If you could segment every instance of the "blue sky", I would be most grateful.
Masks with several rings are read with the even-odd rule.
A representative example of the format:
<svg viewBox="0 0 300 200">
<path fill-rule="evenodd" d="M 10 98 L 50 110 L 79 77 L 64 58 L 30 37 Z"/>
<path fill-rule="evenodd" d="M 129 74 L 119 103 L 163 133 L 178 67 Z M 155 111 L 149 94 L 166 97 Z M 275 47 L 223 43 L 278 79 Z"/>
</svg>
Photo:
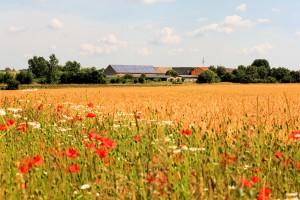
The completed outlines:
<svg viewBox="0 0 300 200">
<path fill-rule="evenodd" d="M 212 0 L 208 1 L 200 0 L 0 0 L 0 49 L 1 55 L 0 68 L 11 67 L 17 69 L 28 67 L 27 61 L 34 56 L 42 56 L 48 59 L 49 55 L 53 53 L 58 57 L 63 66 L 67 60 L 80 62 L 82 66 L 89 67 L 105 68 L 108 64 L 135 64 L 161 66 L 202 66 L 202 60 L 205 59 L 205 66 L 218 65 L 235 68 L 239 65 L 250 65 L 256 57 L 268 59 L 272 68 L 281 66 L 296 70 L 300 70 L 300 0 L 244 0 Z"/>
</svg>

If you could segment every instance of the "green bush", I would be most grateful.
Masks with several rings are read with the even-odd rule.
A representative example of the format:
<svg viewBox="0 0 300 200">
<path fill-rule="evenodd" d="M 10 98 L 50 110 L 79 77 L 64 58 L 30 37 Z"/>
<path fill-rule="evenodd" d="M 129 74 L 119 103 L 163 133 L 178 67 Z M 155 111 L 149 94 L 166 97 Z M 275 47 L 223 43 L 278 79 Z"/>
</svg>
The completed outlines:
<svg viewBox="0 0 300 200">
<path fill-rule="evenodd" d="M 14 79 L 11 79 L 7 81 L 7 87 L 4 89 L 9 90 L 18 90 L 19 88 L 19 86 L 20 82 Z"/>
</svg>

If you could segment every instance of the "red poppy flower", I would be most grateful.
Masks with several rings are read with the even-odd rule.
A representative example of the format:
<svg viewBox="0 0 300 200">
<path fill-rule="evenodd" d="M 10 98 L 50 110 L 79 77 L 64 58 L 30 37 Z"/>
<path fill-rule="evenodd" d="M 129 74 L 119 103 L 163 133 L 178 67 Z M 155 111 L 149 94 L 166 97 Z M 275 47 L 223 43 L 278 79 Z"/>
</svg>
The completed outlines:
<svg viewBox="0 0 300 200">
<path fill-rule="evenodd" d="M 7 128 L 5 125 L 0 125 L 0 131 L 4 131 L 8 129 Z"/>
<path fill-rule="evenodd" d="M 58 105 L 57 108 L 57 112 L 60 112 L 62 110 L 63 106 L 64 105 Z"/>
<path fill-rule="evenodd" d="M 267 196 L 265 196 L 261 194 L 259 194 L 257 200 L 269 200 L 271 199 Z"/>
<path fill-rule="evenodd" d="M 75 164 L 71 164 L 69 168 L 70 172 L 75 173 L 79 172 L 80 170 L 80 165 Z"/>
<path fill-rule="evenodd" d="M 280 151 L 276 151 L 275 154 L 276 157 L 278 158 L 283 157 L 283 155 Z"/>
<path fill-rule="evenodd" d="M 231 157 L 226 153 L 225 153 L 221 155 L 222 159 L 221 162 L 222 164 L 226 164 L 233 163 L 235 161 L 235 157 Z"/>
<path fill-rule="evenodd" d="M 68 157 L 74 159 L 78 156 L 80 155 L 74 147 L 74 149 L 72 148 L 68 148 L 66 151 L 67 158 Z"/>
<path fill-rule="evenodd" d="M 45 105 L 41 104 L 38 106 L 38 110 L 39 110 Z"/>
<path fill-rule="evenodd" d="M 94 104 L 90 102 L 90 103 L 87 104 L 89 108 L 94 108 Z"/>
<path fill-rule="evenodd" d="M 108 138 L 103 138 L 101 145 L 102 146 L 104 146 L 109 149 L 113 149 L 117 147 L 116 146 L 115 142 Z"/>
<path fill-rule="evenodd" d="M 37 156 L 33 157 L 32 161 L 36 166 L 40 166 L 44 164 L 44 160 L 41 159 L 43 158 L 39 155 L 35 155 Z"/>
<path fill-rule="evenodd" d="M 248 187 L 252 188 L 254 186 L 255 182 L 251 180 L 248 180 L 244 178 L 240 178 L 239 181 L 241 184 L 242 182 L 242 187 Z"/>
<path fill-rule="evenodd" d="M 19 167 L 18 172 L 23 174 L 27 174 L 29 170 L 27 166 L 28 165 L 23 164 Z"/>
<path fill-rule="evenodd" d="M 84 144 L 88 149 L 95 150 L 96 149 L 96 145 L 94 143 L 90 142 L 90 143 L 86 141 L 85 140 Z"/>
<path fill-rule="evenodd" d="M 300 139 L 300 130 L 292 132 L 289 136 L 290 139 L 296 139 L 294 140 L 299 139 Z"/>
<path fill-rule="evenodd" d="M 89 133 L 88 136 L 90 140 L 94 139 L 95 140 L 102 141 L 103 139 L 103 137 L 95 133 Z"/>
<path fill-rule="evenodd" d="M 108 152 L 104 149 L 98 149 L 96 152 L 100 158 L 104 158 L 108 156 Z"/>
<path fill-rule="evenodd" d="M 150 174 L 149 175 L 148 173 L 147 178 L 148 183 L 152 183 L 156 181 L 156 178 L 154 177 Z"/>
<path fill-rule="evenodd" d="M 267 187 L 263 188 L 261 188 L 259 194 L 262 194 L 264 196 L 269 196 L 269 195 L 271 191 L 271 189 Z"/>
<path fill-rule="evenodd" d="M 12 118 L 10 121 L 9 119 L 6 123 L 6 126 L 12 126 L 16 123 L 15 122 Z"/>
<path fill-rule="evenodd" d="M 96 117 L 96 114 L 92 113 L 89 113 L 85 116 L 88 118 L 92 118 Z"/>
<path fill-rule="evenodd" d="M 255 176 L 252 176 L 251 179 L 254 183 L 260 182 L 258 181 L 260 180 L 259 177 Z"/>
<path fill-rule="evenodd" d="M 137 119 L 140 119 L 141 117 L 141 113 L 137 113 L 136 116 Z"/>
<path fill-rule="evenodd" d="M 17 127 L 17 130 L 21 130 L 22 132 L 26 132 L 27 128 L 26 130 L 26 122 L 21 122 L 23 123 L 19 123 Z"/>
<path fill-rule="evenodd" d="M 179 132 L 183 135 L 185 135 L 190 136 L 192 133 L 193 132 L 189 129 L 185 129 L 187 130 L 182 130 Z"/>
<path fill-rule="evenodd" d="M 140 141 L 141 141 L 141 137 L 140 136 L 136 136 L 134 140 L 135 144 L 136 143 Z"/>
</svg>

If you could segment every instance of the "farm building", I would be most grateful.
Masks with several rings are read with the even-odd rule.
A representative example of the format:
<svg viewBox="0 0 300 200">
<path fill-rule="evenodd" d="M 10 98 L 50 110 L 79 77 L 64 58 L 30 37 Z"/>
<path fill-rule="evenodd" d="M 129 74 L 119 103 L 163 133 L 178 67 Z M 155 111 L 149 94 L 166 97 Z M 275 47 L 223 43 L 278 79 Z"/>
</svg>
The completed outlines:
<svg viewBox="0 0 300 200">
<path fill-rule="evenodd" d="M 144 74 L 147 76 L 155 76 L 160 75 L 157 71 L 153 66 L 143 65 L 110 65 L 104 70 L 104 74 L 108 77 L 117 76 L 123 76 L 126 74 L 131 74 L 136 77 L 138 77 L 142 74 Z"/>
<path fill-rule="evenodd" d="M 177 72 L 178 75 L 191 75 L 194 68 L 195 67 L 172 67 L 173 70 Z"/>
<path fill-rule="evenodd" d="M 204 71 L 209 70 L 209 68 L 207 67 L 196 67 L 192 70 L 191 75 L 197 76 L 203 72 Z"/>
</svg>

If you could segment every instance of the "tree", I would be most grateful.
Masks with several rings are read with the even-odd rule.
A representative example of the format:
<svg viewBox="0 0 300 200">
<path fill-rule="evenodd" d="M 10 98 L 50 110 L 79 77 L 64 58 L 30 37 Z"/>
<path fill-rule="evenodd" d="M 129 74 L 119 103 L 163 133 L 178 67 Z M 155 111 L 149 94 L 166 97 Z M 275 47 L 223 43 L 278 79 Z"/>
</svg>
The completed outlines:
<svg viewBox="0 0 300 200">
<path fill-rule="evenodd" d="M 46 79 L 46 83 L 48 83 L 53 84 L 58 82 L 59 78 L 58 69 L 58 65 L 59 61 L 56 57 L 55 54 L 51 54 L 53 55 L 50 55 L 49 59 L 47 72 Z"/>
<path fill-rule="evenodd" d="M 281 67 L 277 68 L 272 68 L 271 72 L 271 76 L 277 79 L 277 81 L 280 81 L 280 83 L 282 78 L 283 80 L 283 78 L 288 76 L 290 73 L 290 72 L 287 68 Z"/>
<path fill-rule="evenodd" d="M 20 84 L 17 80 L 13 79 L 9 79 L 11 80 L 8 80 L 7 85 L 8 86 L 4 89 L 9 90 L 18 90 L 19 88 L 19 84 Z"/>
<path fill-rule="evenodd" d="M 28 60 L 29 70 L 31 70 L 34 75 L 36 78 L 40 78 L 46 76 L 46 75 L 48 71 L 48 61 L 41 57 L 34 56 L 34 57 Z"/>
<path fill-rule="evenodd" d="M 168 76 L 176 77 L 178 75 L 176 71 L 172 70 L 168 70 L 165 75 L 170 75 Z"/>
<path fill-rule="evenodd" d="M 0 73 L 0 83 L 4 83 L 4 73 Z"/>
<path fill-rule="evenodd" d="M 219 82 L 220 80 L 218 76 L 216 76 L 216 75 L 213 71 L 209 70 L 205 70 L 207 71 L 204 71 L 200 74 L 198 76 L 197 83 L 210 83 Z"/>
<path fill-rule="evenodd" d="M 263 66 L 267 69 L 268 73 L 269 74 L 271 70 L 269 63 L 266 59 L 257 59 L 255 60 L 254 60 L 252 64 L 251 65 L 251 66 L 255 66 L 258 67 L 258 68 Z"/>
<path fill-rule="evenodd" d="M 3 77 L 3 82 L 6 83 L 7 83 L 14 78 L 13 74 L 8 71 L 6 71 Z"/>
<path fill-rule="evenodd" d="M 17 80 L 22 84 L 31 84 L 33 80 L 33 73 L 29 70 L 21 70 L 20 73 L 19 72 L 16 76 L 16 80 Z"/>
<path fill-rule="evenodd" d="M 267 78 L 269 73 L 268 69 L 264 66 L 261 66 L 257 68 L 257 72 L 261 79 L 266 79 Z"/>
<path fill-rule="evenodd" d="M 257 71 L 257 67 L 255 66 L 248 66 L 246 69 L 246 73 L 250 78 L 251 82 L 254 82 L 255 79 L 259 79 L 260 78 L 258 73 Z"/>
<path fill-rule="evenodd" d="M 216 69 L 216 73 L 220 78 L 223 82 L 224 80 L 223 79 L 226 73 L 226 68 L 222 66 L 218 66 Z"/>
<path fill-rule="evenodd" d="M 64 67 L 64 71 L 70 73 L 75 74 L 79 72 L 81 67 L 81 64 L 75 61 L 67 61 Z"/>
<path fill-rule="evenodd" d="M 209 70 L 210 70 L 216 73 L 216 67 L 214 65 L 210 65 L 212 66 L 209 66 Z"/>
</svg>

